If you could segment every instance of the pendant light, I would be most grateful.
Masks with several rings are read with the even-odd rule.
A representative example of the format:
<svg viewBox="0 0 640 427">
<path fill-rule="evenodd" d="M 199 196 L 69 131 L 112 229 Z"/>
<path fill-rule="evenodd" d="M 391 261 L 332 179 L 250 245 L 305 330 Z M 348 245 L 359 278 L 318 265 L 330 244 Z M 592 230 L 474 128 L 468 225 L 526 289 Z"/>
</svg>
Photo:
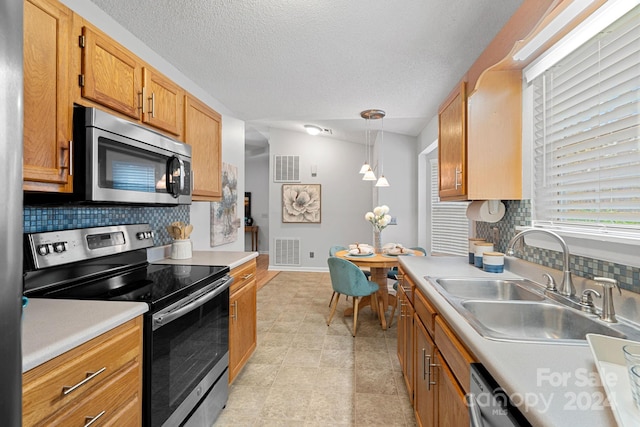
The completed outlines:
<svg viewBox="0 0 640 427">
<path fill-rule="evenodd" d="M 378 151 L 379 155 L 380 173 L 380 177 L 374 186 L 379 187 L 389 187 L 389 183 L 384 175 L 383 166 L 383 161 L 384 155 L 383 151 L 384 135 L 384 118 L 385 114 L 382 110 L 381 122 L 380 145 Z"/>
<path fill-rule="evenodd" d="M 360 113 L 361 117 L 366 120 L 366 134 L 367 160 L 365 160 L 365 163 L 361 169 L 361 174 L 364 169 L 364 172 L 363 180 L 370 181 L 375 181 L 376 177 L 371 166 L 371 160 L 370 139 L 370 126 L 369 121 L 372 120 L 382 119 L 386 114 L 383 110 L 375 109 L 368 109 L 370 110 L 365 110 Z"/>
</svg>

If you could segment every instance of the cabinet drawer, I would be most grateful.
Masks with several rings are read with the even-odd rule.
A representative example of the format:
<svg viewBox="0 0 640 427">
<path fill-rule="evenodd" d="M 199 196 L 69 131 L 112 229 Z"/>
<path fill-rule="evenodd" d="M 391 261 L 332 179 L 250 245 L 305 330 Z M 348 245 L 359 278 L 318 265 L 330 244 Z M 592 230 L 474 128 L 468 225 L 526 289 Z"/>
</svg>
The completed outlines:
<svg viewBox="0 0 640 427">
<path fill-rule="evenodd" d="M 256 272 L 256 262 L 255 258 L 231 270 L 230 274 L 234 280 L 230 288 L 230 293 L 232 294 L 236 291 L 240 289 L 252 280 L 255 280 Z"/>
<path fill-rule="evenodd" d="M 140 366 L 139 361 L 134 361 L 113 375 L 100 387 L 94 387 L 94 391 L 88 394 L 77 403 L 58 412 L 53 418 L 45 420 L 42 424 L 49 426 L 83 426 L 96 417 L 95 425 L 137 425 L 141 424 L 140 397 L 138 390 Z M 120 424 L 125 420 L 130 420 L 134 423 L 126 424 Z"/>
<path fill-rule="evenodd" d="M 436 311 L 422 294 L 422 293 L 418 291 L 414 295 L 415 302 L 414 305 L 415 311 L 431 336 L 434 336 L 434 330 L 436 314 Z"/>
<path fill-rule="evenodd" d="M 109 380 L 111 375 L 133 361 L 141 363 L 142 343 L 142 319 L 138 318 L 130 321 L 99 336 L 23 374 L 23 421 L 25 425 L 33 425 L 72 402 L 76 401 L 93 392 Z"/>
<path fill-rule="evenodd" d="M 444 321 L 439 315 L 435 320 L 435 343 L 447 364 L 455 376 L 460 386 L 465 392 L 469 392 L 470 374 L 470 364 L 476 361 L 474 357 L 469 353 Z"/>
</svg>

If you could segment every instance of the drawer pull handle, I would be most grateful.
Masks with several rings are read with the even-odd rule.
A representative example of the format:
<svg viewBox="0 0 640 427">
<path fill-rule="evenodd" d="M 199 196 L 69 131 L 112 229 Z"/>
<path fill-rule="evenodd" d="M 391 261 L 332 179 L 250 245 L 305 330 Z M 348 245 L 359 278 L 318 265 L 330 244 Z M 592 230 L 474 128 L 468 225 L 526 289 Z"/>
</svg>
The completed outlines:
<svg viewBox="0 0 640 427">
<path fill-rule="evenodd" d="M 104 410 L 94 417 L 85 417 L 85 422 L 87 423 L 83 426 L 85 427 L 89 427 L 90 426 L 106 413 Z"/>
<path fill-rule="evenodd" d="M 251 273 L 248 273 L 250 274 L 247 274 L 243 276 L 242 277 L 243 280 L 246 280 L 250 278 L 255 274 Z"/>
<path fill-rule="evenodd" d="M 64 386 L 63 389 L 63 395 L 67 395 L 96 377 L 97 376 L 102 373 L 106 370 L 106 367 L 104 367 L 99 370 L 93 373 L 89 372 L 87 373 L 87 377 L 83 380 L 73 386 Z"/>
</svg>

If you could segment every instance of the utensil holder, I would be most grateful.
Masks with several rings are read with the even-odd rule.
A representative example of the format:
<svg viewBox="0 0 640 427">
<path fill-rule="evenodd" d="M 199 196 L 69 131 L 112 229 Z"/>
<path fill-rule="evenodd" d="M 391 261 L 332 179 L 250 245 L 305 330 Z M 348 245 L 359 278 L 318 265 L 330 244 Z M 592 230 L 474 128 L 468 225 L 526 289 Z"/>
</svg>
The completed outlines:
<svg viewBox="0 0 640 427">
<path fill-rule="evenodd" d="M 171 259 L 187 259 L 192 257 L 192 244 L 191 240 L 187 239 L 177 239 L 172 242 L 171 249 Z"/>
</svg>

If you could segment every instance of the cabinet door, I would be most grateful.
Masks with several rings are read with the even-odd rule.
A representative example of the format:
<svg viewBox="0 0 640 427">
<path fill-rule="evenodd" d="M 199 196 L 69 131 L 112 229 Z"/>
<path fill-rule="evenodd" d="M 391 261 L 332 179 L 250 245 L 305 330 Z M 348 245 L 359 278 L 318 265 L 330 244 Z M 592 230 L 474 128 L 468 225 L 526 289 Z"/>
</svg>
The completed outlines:
<svg viewBox="0 0 640 427">
<path fill-rule="evenodd" d="M 436 354 L 436 361 L 437 367 L 431 372 L 435 371 L 436 379 L 438 393 L 437 402 L 437 425 L 443 426 L 460 427 L 466 427 L 470 424 L 467 405 L 466 407 L 465 394 L 458 384 L 456 378 L 450 370 L 439 352 Z"/>
<path fill-rule="evenodd" d="M 253 278 L 245 285 L 234 293 L 230 298 L 229 363 L 229 381 L 232 382 L 240 371 L 255 349 L 257 341 L 256 303 L 257 297 L 257 288 L 255 278 Z"/>
<path fill-rule="evenodd" d="M 466 141 L 466 87 L 464 81 L 455 93 L 451 95 L 439 114 L 439 145 L 438 149 L 439 157 L 439 195 L 442 200 L 466 200 L 467 188 L 467 164 Z"/>
<path fill-rule="evenodd" d="M 143 85 L 144 89 L 143 94 L 145 106 L 143 108 L 143 122 L 178 136 L 180 135 L 183 127 L 184 107 L 183 108 L 184 96 L 184 91 L 177 85 L 167 78 L 148 67 L 143 67 Z"/>
<path fill-rule="evenodd" d="M 436 370 L 430 365 L 434 364 L 435 346 L 425 327 L 416 315 L 414 325 L 415 335 L 415 374 L 414 397 L 414 411 L 418 425 L 423 427 L 441 425 L 449 425 L 447 424 L 436 424 L 437 416 L 435 412 L 437 401 L 437 394 L 436 394 L 438 383 L 434 376 L 437 375 Z"/>
<path fill-rule="evenodd" d="M 406 289 L 399 285 L 398 294 L 402 294 L 402 309 L 400 315 L 401 322 L 398 323 L 398 335 L 402 342 L 402 347 L 401 351 L 403 358 L 400 362 L 402 367 L 405 382 L 411 402 L 414 396 L 414 366 L 413 362 L 414 358 L 413 350 L 414 346 L 414 333 L 413 329 L 414 317 L 414 309 L 406 293 Z"/>
<path fill-rule="evenodd" d="M 202 102 L 190 96 L 186 96 L 185 107 L 185 124 L 184 141 L 192 147 L 192 168 L 194 188 L 192 194 L 193 200 L 210 201 L 220 200 L 221 194 L 221 116 Z"/>
<path fill-rule="evenodd" d="M 71 11 L 57 2 L 46 0 L 26 0 L 24 4 L 24 51 L 23 55 L 24 79 L 24 137 L 23 141 L 24 171 L 24 190 L 72 192 L 72 178 L 70 173 L 72 121 L 72 108 L 69 104 L 70 79 L 69 58 L 71 35 Z"/>
<path fill-rule="evenodd" d="M 109 38 L 85 25 L 83 29 L 84 43 L 82 51 L 82 69 L 83 81 L 81 92 L 81 96 L 116 111 L 138 120 L 141 116 L 142 80 L 142 67 L 136 57 Z"/>
</svg>

